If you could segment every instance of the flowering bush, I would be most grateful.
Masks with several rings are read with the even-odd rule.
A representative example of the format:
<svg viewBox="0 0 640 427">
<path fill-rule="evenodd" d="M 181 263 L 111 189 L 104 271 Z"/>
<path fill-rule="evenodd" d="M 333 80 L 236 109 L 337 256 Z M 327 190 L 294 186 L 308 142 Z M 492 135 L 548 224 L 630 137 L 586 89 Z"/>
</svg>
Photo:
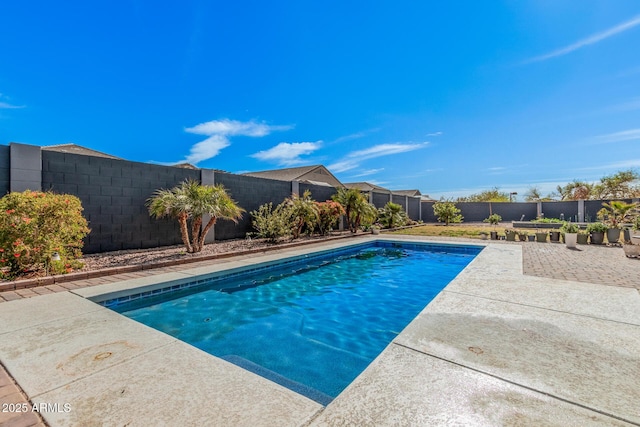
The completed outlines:
<svg viewBox="0 0 640 427">
<path fill-rule="evenodd" d="M 22 192 L 14 192 L 6 195 L 0 199 L 0 272 L 2 276 L 12 278 L 34 271 L 44 270 L 45 274 L 52 273 L 67 273 L 83 265 L 76 260 L 81 256 L 82 240 L 89 231 L 86 220 L 81 213 L 83 209 L 80 201 L 76 196 L 46 192 L 28 191 Z"/>
<path fill-rule="evenodd" d="M 334 228 L 335 228 L 341 215 L 345 215 L 345 211 L 341 204 L 334 201 L 328 200 L 324 202 L 316 202 L 319 215 L 318 216 L 318 228 L 321 235 L 325 235 Z"/>
</svg>

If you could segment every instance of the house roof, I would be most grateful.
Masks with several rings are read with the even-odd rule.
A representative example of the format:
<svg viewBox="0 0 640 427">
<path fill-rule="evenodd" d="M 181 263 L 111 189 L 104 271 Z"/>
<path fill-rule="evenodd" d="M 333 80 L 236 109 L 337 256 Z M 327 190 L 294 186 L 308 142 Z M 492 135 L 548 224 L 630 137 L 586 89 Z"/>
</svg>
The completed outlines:
<svg viewBox="0 0 640 427">
<path fill-rule="evenodd" d="M 419 190 L 415 189 L 411 190 L 393 190 L 393 192 L 394 194 L 410 196 L 411 197 L 415 197 L 422 196 L 421 192 Z"/>
<path fill-rule="evenodd" d="M 66 144 L 62 144 L 58 145 L 46 146 L 42 147 L 42 150 L 52 151 L 64 153 L 84 155 L 107 158 L 112 159 L 119 160 L 123 160 L 123 159 L 112 155 L 101 152 L 78 145 L 71 143 Z"/>
<path fill-rule="evenodd" d="M 392 191 L 386 188 L 367 182 L 356 182 L 352 183 L 344 183 L 345 187 L 350 188 L 348 189 L 354 188 L 359 190 L 368 192 L 373 191 L 384 192 L 389 193 Z"/>
<path fill-rule="evenodd" d="M 342 185 L 338 179 L 323 165 L 311 165 L 313 166 L 308 166 L 288 168 L 263 171 L 242 173 L 242 175 L 285 181 L 295 181 L 308 182 L 316 185 L 320 183 L 319 176 L 325 175 L 331 178 L 326 180 L 331 182 L 324 182 L 321 184 L 330 184 L 332 182 L 336 182 Z M 313 178 L 304 178 L 308 175 L 313 175 Z"/>
</svg>

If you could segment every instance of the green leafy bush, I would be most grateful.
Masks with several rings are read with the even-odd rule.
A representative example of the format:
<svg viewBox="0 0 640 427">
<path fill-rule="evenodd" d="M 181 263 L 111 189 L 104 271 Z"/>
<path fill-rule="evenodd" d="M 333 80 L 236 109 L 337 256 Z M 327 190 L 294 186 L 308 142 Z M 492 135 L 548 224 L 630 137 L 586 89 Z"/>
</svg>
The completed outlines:
<svg viewBox="0 0 640 427">
<path fill-rule="evenodd" d="M 439 222 L 445 222 L 446 226 L 452 223 L 461 223 L 464 217 L 460 214 L 461 210 L 456 207 L 455 203 L 447 201 L 442 201 L 434 203 L 433 208 L 434 213 L 437 218 Z"/>
<path fill-rule="evenodd" d="M 494 224 L 494 230 L 496 225 L 497 226 L 502 220 L 502 217 L 498 214 L 492 214 L 487 218 L 482 221 L 485 222 L 492 224 L 493 226 Z"/>
<path fill-rule="evenodd" d="M 306 231 L 310 235 L 313 231 L 318 221 L 318 209 L 316 203 L 312 200 L 310 191 L 306 190 L 301 197 L 295 193 L 291 197 L 284 200 L 283 204 L 289 216 L 288 221 L 290 225 L 292 237 L 295 239 L 299 238 L 303 231 Z"/>
<path fill-rule="evenodd" d="M 532 223 L 562 223 L 563 221 L 557 218 L 538 218 L 534 220 L 531 220 Z"/>
<path fill-rule="evenodd" d="M 564 222 L 560 229 L 561 232 L 568 233 L 578 233 L 580 227 L 576 224 L 571 222 Z"/>
<path fill-rule="evenodd" d="M 291 214 L 284 204 L 280 204 L 273 208 L 272 202 L 261 205 L 258 209 L 251 212 L 253 229 L 254 228 L 256 237 L 267 239 L 272 242 L 275 242 L 279 239 L 290 235 L 292 229 L 289 219 Z"/>
<path fill-rule="evenodd" d="M 588 224 L 587 228 L 587 232 L 591 233 L 598 232 L 604 233 L 608 231 L 608 226 L 605 224 L 601 222 L 596 222 Z"/>
<path fill-rule="evenodd" d="M 81 256 L 82 240 L 89 232 L 86 219 L 82 215 L 82 207 L 79 199 L 71 195 L 31 191 L 15 192 L 6 195 L 0 199 L 0 264 L 3 277 L 13 278 L 26 273 L 44 270 L 45 274 L 52 272 L 58 274 L 70 272 L 83 265 L 76 259 Z M 55 253 L 59 254 L 60 260 L 51 260 Z"/>
</svg>

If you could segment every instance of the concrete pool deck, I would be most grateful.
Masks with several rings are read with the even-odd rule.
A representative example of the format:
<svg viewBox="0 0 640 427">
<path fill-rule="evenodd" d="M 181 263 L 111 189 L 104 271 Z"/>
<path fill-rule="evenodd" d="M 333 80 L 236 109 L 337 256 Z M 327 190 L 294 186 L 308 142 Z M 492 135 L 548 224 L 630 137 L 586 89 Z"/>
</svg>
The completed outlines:
<svg viewBox="0 0 640 427">
<path fill-rule="evenodd" d="M 473 241 L 487 247 L 461 272 L 344 392 L 325 408 L 307 398 L 91 302 L 85 298 L 104 299 L 126 294 L 131 289 L 167 280 L 187 280 L 192 276 L 364 242 L 360 240 L 325 244 L 215 262 L 210 265 L 164 271 L 159 274 L 3 303 L 0 307 L 0 360 L 34 403 L 59 404 L 61 410 L 42 413 L 50 426 L 90 425 L 338 425 L 640 425 L 640 295 L 635 287 L 612 286 L 523 275 L 523 245 Z M 400 236 L 377 236 L 384 240 L 424 240 Z"/>
</svg>

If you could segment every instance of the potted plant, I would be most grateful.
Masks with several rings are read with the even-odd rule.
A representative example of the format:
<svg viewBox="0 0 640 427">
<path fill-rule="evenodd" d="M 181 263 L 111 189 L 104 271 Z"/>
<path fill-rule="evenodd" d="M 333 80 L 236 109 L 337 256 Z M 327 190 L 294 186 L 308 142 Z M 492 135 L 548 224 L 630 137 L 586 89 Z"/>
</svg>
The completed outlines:
<svg viewBox="0 0 640 427">
<path fill-rule="evenodd" d="M 560 230 L 556 229 L 554 229 L 549 232 L 550 237 L 550 241 L 555 243 L 559 243 L 560 241 Z"/>
<path fill-rule="evenodd" d="M 505 229 L 505 234 L 507 242 L 508 241 L 515 241 L 516 233 L 516 231 L 512 229 Z"/>
<path fill-rule="evenodd" d="M 576 248 L 579 226 L 569 221 L 570 222 L 564 222 L 560 229 L 560 231 L 564 233 L 564 238 L 566 247 L 571 248 Z"/>
<path fill-rule="evenodd" d="M 640 236 L 636 236 L 635 234 L 631 234 L 629 240 L 624 240 L 623 249 L 626 257 L 631 258 L 635 258 L 640 259 Z M 640 216 L 635 218 L 635 220 L 632 229 L 631 228 L 632 233 L 640 233 Z"/>
<path fill-rule="evenodd" d="M 604 202 L 602 204 L 603 208 L 597 213 L 597 217 L 608 226 L 607 235 L 608 243 L 613 244 L 618 243 L 620 236 L 620 230 L 624 223 L 633 221 L 636 214 L 634 209 L 638 207 L 638 203 L 629 203 L 614 200 L 608 203 Z"/>
<path fill-rule="evenodd" d="M 497 225 L 501 222 L 502 218 L 500 215 L 496 214 L 492 214 L 487 218 L 482 221 L 485 222 L 489 223 L 494 226 L 494 231 L 490 232 L 491 238 L 491 240 L 498 240 L 498 234 L 496 229 Z"/>
<path fill-rule="evenodd" d="M 590 244 L 603 244 L 604 240 L 604 235 L 608 229 L 607 225 L 601 222 L 593 222 L 595 223 L 590 223 L 587 227 L 586 231 L 590 234 Z"/>
<path fill-rule="evenodd" d="M 548 233 L 549 232 L 537 230 L 535 234 L 537 243 L 538 242 L 544 243 L 547 241 Z"/>
<path fill-rule="evenodd" d="M 588 242 L 589 234 L 585 231 L 587 230 L 580 230 L 578 231 L 577 240 L 577 244 L 586 245 Z"/>
<path fill-rule="evenodd" d="M 518 240 L 523 242 L 528 240 L 529 233 L 526 231 L 522 230 L 518 230 L 516 233 L 518 237 Z"/>
</svg>

